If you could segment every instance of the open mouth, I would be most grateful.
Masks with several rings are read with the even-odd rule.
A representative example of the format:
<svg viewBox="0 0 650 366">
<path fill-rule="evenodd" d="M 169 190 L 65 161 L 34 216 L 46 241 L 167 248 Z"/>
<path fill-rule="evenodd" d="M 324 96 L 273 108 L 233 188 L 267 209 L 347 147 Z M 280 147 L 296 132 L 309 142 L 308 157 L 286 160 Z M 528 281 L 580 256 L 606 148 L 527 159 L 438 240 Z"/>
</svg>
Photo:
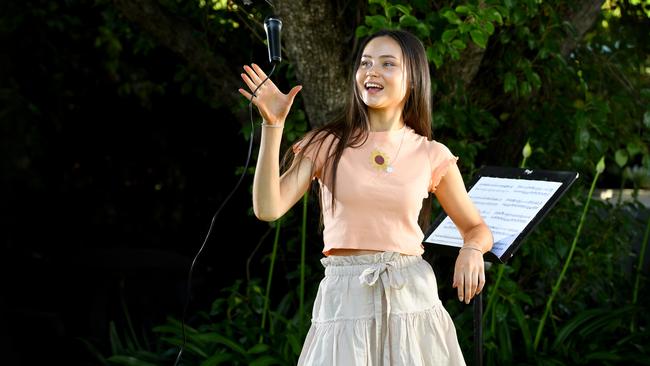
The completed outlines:
<svg viewBox="0 0 650 366">
<path fill-rule="evenodd" d="M 383 90 L 384 87 L 381 85 L 377 83 L 371 82 L 366 82 L 364 85 L 367 91 L 374 91 L 376 92 L 382 90 Z"/>
</svg>

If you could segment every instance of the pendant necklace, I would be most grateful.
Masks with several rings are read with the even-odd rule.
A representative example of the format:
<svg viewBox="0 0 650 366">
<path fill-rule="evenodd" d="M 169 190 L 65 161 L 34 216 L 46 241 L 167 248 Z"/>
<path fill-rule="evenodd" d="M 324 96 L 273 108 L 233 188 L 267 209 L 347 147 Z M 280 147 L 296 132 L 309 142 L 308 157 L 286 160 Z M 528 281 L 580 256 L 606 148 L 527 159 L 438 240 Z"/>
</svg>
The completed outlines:
<svg viewBox="0 0 650 366">
<path fill-rule="evenodd" d="M 371 163 L 375 169 L 388 173 L 392 173 L 394 170 L 394 165 L 399 155 L 403 141 L 406 130 L 406 126 L 404 126 L 402 136 L 396 153 L 394 158 L 390 159 L 387 155 L 377 148 L 374 149 L 371 154 Z"/>
</svg>

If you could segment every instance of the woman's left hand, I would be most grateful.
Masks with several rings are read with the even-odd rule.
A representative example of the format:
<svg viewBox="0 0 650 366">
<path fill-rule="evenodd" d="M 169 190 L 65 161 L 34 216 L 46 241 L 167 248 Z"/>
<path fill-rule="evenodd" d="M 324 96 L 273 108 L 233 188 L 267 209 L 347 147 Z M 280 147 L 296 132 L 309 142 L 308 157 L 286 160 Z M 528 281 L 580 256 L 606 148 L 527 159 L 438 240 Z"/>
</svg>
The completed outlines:
<svg viewBox="0 0 650 366">
<path fill-rule="evenodd" d="M 455 265 L 452 287 L 457 288 L 459 300 L 468 304 L 473 297 L 481 292 L 485 283 L 484 262 L 482 252 L 472 249 L 464 249 L 459 251 L 459 254 L 456 260 Z"/>
</svg>

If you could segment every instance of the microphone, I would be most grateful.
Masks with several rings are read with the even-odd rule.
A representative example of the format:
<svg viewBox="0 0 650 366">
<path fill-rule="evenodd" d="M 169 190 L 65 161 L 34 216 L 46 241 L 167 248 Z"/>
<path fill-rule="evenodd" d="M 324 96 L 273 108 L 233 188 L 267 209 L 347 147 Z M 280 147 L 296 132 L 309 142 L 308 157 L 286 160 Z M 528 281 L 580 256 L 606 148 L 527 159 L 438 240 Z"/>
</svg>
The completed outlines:
<svg viewBox="0 0 650 366">
<path fill-rule="evenodd" d="M 282 59 L 281 56 L 281 34 L 282 21 L 274 16 L 268 16 L 264 22 L 264 26 L 267 37 L 268 48 L 269 56 L 269 63 L 275 64 L 280 63 Z"/>
</svg>

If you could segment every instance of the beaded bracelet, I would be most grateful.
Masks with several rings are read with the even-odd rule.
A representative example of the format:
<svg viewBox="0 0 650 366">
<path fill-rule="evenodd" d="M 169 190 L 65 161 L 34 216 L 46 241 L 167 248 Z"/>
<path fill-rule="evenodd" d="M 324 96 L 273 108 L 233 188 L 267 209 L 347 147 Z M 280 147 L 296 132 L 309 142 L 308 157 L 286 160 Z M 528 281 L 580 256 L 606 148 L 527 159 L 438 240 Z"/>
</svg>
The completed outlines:
<svg viewBox="0 0 650 366">
<path fill-rule="evenodd" d="M 284 124 L 274 124 L 262 123 L 261 126 L 264 127 L 279 128 L 283 128 L 284 126 Z"/>
</svg>

